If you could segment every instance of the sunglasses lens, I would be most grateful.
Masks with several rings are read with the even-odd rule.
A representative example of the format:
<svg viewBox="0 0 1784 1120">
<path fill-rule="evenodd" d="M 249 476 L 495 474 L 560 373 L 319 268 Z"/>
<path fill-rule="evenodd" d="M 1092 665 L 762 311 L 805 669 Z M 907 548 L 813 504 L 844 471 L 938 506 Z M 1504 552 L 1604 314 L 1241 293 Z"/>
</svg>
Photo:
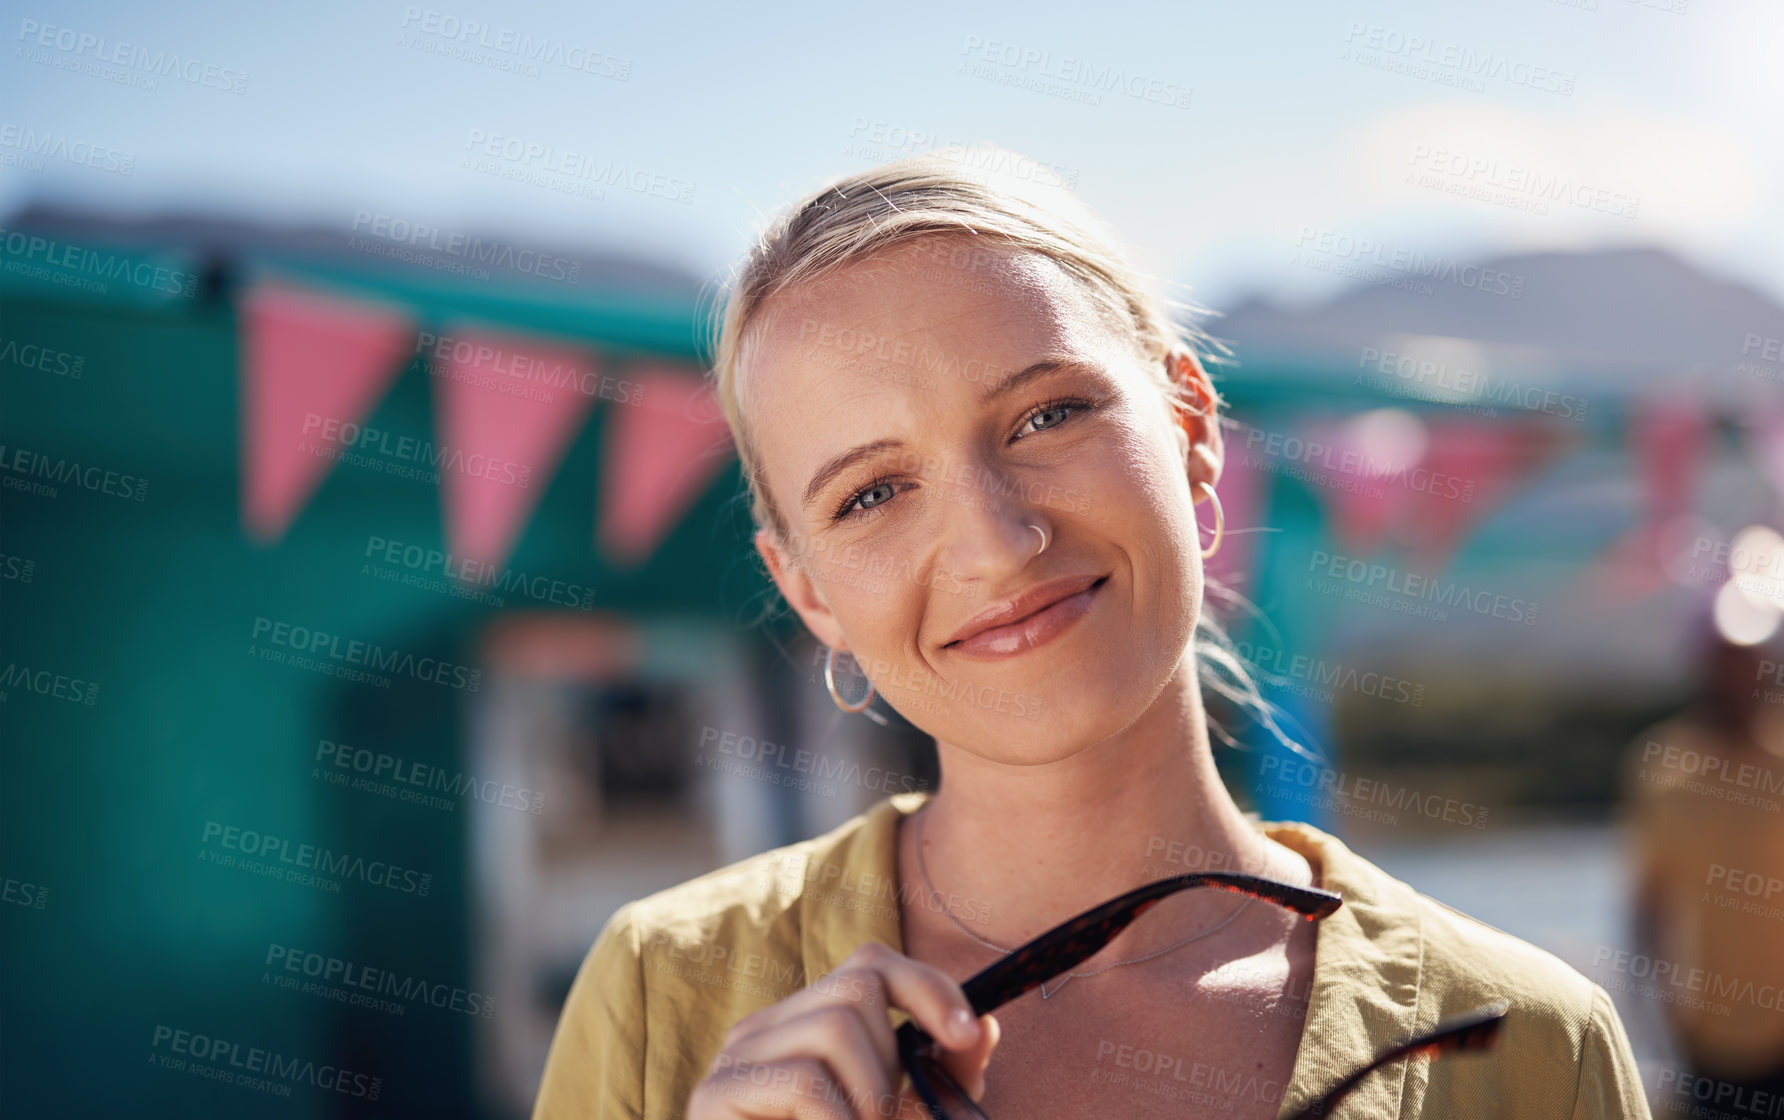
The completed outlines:
<svg viewBox="0 0 1784 1120">
<path fill-rule="evenodd" d="M 909 1067 L 914 1084 L 932 1112 L 940 1109 L 939 1120 L 990 1120 L 939 1062 L 925 1055 L 914 1060 Z"/>
</svg>

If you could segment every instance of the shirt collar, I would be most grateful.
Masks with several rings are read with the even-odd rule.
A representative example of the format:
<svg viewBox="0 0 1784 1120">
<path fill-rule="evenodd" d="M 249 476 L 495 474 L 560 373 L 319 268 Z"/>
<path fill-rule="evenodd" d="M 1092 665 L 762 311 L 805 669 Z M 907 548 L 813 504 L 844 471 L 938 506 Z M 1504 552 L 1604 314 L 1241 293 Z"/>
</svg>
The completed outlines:
<svg viewBox="0 0 1784 1120">
<path fill-rule="evenodd" d="M 1413 891 L 1355 854 L 1337 838 L 1301 822 L 1270 822 L 1259 825 L 1266 835 L 1306 856 L 1319 876 L 1318 886 L 1343 895 L 1343 906 L 1318 923 L 1314 979 L 1303 1034 L 1283 1104 L 1285 1109 L 1298 1108 L 1390 1047 L 1408 1040 L 1416 1031 L 1424 948 L 1422 921 Z M 1407 1089 L 1427 1075 L 1429 1061 L 1402 1061 L 1371 1075 L 1347 1097 L 1342 1111 L 1359 1116 L 1398 1116 Z"/>
<path fill-rule="evenodd" d="M 1314 976 L 1304 1030 L 1281 1109 L 1298 1108 L 1390 1046 L 1407 1040 L 1415 1032 L 1424 949 L 1421 919 L 1413 890 L 1362 859 L 1334 836 L 1300 822 L 1256 822 L 1264 834 L 1304 855 L 1315 869 L 1321 887 L 1342 894 L 1344 905 L 1318 925 Z M 898 820 L 924 805 L 928 793 L 895 794 L 866 811 L 863 824 L 809 850 L 800 900 L 802 957 L 808 983 L 830 973 L 861 944 L 876 940 L 902 953 L 896 844 Z M 1357 1115 L 1396 1116 L 1407 1090 L 1426 1075 L 1429 1062 L 1400 1062 L 1370 1076 L 1346 1098 L 1343 1111 Z"/>
<path fill-rule="evenodd" d="M 845 829 L 837 842 L 814 846 L 800 897 L 802 955 L 808 984 L 829 973 L 860 945 L 875 940 L 902 953 L 897 866 L 897 822 L 926 803 L 927 792 L 893 794 L 868 810 L 860 827 Z"/>
</svg>

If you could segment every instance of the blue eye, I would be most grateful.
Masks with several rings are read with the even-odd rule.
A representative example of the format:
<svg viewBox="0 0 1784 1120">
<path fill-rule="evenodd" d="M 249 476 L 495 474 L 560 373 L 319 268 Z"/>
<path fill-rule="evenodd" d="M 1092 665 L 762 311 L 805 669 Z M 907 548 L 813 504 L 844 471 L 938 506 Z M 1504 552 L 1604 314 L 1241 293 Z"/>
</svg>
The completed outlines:
<svg viewBox="0 0 1784 1120">
<path fill-rule="evenodd" d="M 1096 403 L 1080 398 L 1062 398 L 1045 402 L 1029 413 L 1018 429 L 1018 436 L 1032 425 L 1035 431 L 1047 430 L 1057 427 L 1064 422 L 1073 411 L 1093 409 Z M 1058 418 L 1049 423 L 1041 423 L 1042 418 L 1050 416 L 1058 413 Z"/>
<path fill-rule="evenodd" d="M 862 491 L 856 500 L 862 509 L 871 509 L 889 500 L 893 492 L 893 487 L 888 483 L 881 483 L 872 486 Z M 884 491 L 884 496 L 875 501 L 870 499 L 872 494 Z"/>
<path fill-rule="evenodd" d="M 832 516 L 832 522 L 846 520 L 857 515 L 857 505 L 860 513 L 870 512 L 889 501 L 896 493 L 893 479 L 882 477 L 873 480 L 861 489 L 850 494 L 835 511 Z M 873 495 L 883 490 L 884 494 L 876 500 L 871 499 Z"/>
<path fill-rule="evenodd" d="M 899 480 L 890 476 L 879 476 L 847 496 L 831 515 L 831 523 L 838 523 L 872 514 L 890 501 L 899 492 Z M 1090 411 L 1099 407 L 1099 402 L 1083 398 L 1071 397 L 1046 401 L 1028 413 L 1017 430 L 1016 438 L 1022 438 L 1023 431 L 1032 427 L 1034 431 L 1044 431 L 1059 427 L 1069 419 L 1072 413 Z"/>
</svg>

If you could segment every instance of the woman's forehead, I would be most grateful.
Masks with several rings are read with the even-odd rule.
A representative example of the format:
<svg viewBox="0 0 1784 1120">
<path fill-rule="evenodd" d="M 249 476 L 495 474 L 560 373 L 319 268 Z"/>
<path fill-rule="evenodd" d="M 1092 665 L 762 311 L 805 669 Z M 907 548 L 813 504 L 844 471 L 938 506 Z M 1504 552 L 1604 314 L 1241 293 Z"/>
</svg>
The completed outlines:
<svg viewBox="0 0 1784 1120">
<path fill-rule="evenodd" d="M 775 294 L 762 304 L 740 341 L 735 386 L 740 405 L 749 397 L 778 406 L 788 399 L 805 400 L 817 395 L 859 392 L 865 384 L 838 384 L 839 375 L 854 374 L 857 381 L 870 383 L 887 378 L 904 385 L 934 384 L 937 373 L 984 370 L 988 365 L 1015 362 L 1019 369 L 1031 355 L 1074 351 L 1092 355 L 1106 352 L 1119 334 L 1113 317 L 1054 262 L 1039 252 L 1003 249 L 951 252 L 946 244 L 959 238 L 931 238 L 902 245 Z"/>
</svg>

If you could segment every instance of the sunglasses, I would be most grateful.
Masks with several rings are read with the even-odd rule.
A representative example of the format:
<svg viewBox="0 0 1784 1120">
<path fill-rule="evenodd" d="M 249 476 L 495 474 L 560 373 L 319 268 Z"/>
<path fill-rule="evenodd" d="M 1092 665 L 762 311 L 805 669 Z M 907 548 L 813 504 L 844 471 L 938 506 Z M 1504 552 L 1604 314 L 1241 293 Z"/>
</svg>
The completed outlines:
<svg viewBox="0 0 1784 1120">
<path fill-rule="evenodd" d="M 961 987 L 975 1015 L 988 1013 L 1087 960 L 1148 909 L 1167 896 L 1189 889 L 1212 888 L 1234 892 L 1284 907 L 1311 921 L 1325 918 L 1341 907 L 1341 895 L 1241 874 L 1197 873 L 1160 879 L 1101 904 L 1036 937 L 965 981 Z M 1294 1114 L 1290 1120 L 1311 1120 L 1325 1116 L 1372 1071 L 1394 1062 L 1415 1057 L 1434 1057 L 1451 1052 L 1485 1050 L 1494 1044 L 1508 1004 L 1500 1001 L 1460 1015 L 1407 1042 L 1388 1049 Z M 899 1054 L 913 1087 L 935 1120 L 991 1120 L 938 1061 L 938 1043 L 912 1019 L 896 1030 Z"/>
</svg>

